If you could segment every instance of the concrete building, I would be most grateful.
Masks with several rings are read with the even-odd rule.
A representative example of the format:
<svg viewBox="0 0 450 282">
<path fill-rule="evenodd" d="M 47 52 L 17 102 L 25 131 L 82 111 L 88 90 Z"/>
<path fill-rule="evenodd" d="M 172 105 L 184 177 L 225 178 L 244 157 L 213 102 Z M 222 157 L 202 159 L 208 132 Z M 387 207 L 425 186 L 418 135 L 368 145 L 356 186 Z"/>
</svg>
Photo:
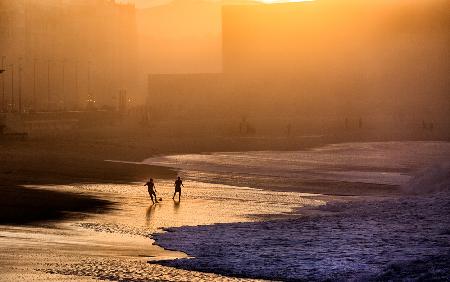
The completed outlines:
<svg viewBox="0 0 450 282">
<path fill-rule="evenodd" d="M 14 1 L 0 0 L 0 30 L 2 35 L 0 51 L 6 71 L 2 76 L 0 95 L 3 111 L 47 111 L 84 109 L 90 100 L 98 108 L 117 108 L 119 91 L 132 87 L 136 76 L 137 48 L 135 9 L 132 4 L 122 4 L 109 0 L 49 0 L 45 1 L 33 0 L 20 0 Z M 1 96 L 5 92 L 5 99 Z"/>
<path fill-rule="evenodd" d="M 195 102 L 199 92 L 209 93 L 208 100 L 213 108 L 269 115 L 287 114 L 307 117 L 328 115 L 334 118 L 370 116 L 388 120 L 407 118 L 421 120 L 422 115 L 448 121 L 450 105 L 448 97 L 449 47 L 447 43 L 449 39 L 448 10 L 448 1 L 439 0 L 429 1 L 409 1 L 400 3 L 389 1 L 341 1 L 324 0 L 320 1 L 263 5 L 231 5 L 223 7 L 222 15 L 223 73 L 220 77 L 220 89 L 214 89 L 207 76 L 167 75 L 164 80 L 170 80 L 170 84 L 163 88 L 160 83 L 155 83 L 153 75 L 149 77 L 149 102 L 158 92 L 158 102 L 172 101 L 179 91 L 178 87 Z M 198 83 L 197 87 L 184 88 L 188 77 L 193 84 Z"/>
<path fill-rule="evenodd" d="M 213 106 L 219 102 L 219 97 L 224 98 L 225 88 L 227 83 L 225 78 L 221 73 L 215 74 L 153 74 L 148 76 L 148 87 L 149 94 L 147 102 L 148 109 L 150 110 L 152 120 L 159 119 L 170 119 L 179 118 L 184 116 L 195 117 L 200 117 L 211 114 L 215 110 Z"/>
<path fill-rule="evenodd" d="M 259 76 L 261 83 L 273 84 L 274 79 L 289 87 L 277 88 L 275 99 L 286 99 L 286 104 L 297 103 L 301 111 L 323 112 L 336 114 L 369 115 L 437 115 L 444 116 L 448 114 L 449 100 L 444 97 L 448 94 L 449 50 L 449 35 L 448 14 L 449 2 L 444 0 L 398 2 L 386 1 L 322 0 L 318 1 L 264 5 L 224 6 L 222 14 L 224 72 L 244 78 Z M 270 86 L 255 99 L 269 95 Z"/>
</svg>

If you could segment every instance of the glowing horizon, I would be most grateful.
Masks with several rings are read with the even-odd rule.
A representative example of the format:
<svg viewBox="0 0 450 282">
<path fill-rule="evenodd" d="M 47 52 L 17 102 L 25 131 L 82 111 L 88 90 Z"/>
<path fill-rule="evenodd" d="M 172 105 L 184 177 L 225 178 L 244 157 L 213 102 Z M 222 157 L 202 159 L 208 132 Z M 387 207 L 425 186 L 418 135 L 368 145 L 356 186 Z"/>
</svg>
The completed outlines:
<svg viewBox="0 0 450 282">
<path fill-rule="evenodd" d="M 135 3 L 138 8 L 157 6 L 171 3 L 174 0 L 122 0 L 117 2 L 124 2 L 124 3 L 128 2 Z M 311 2 L 316 0 L 245 0 L 250 3 L 253 2 L 253 3 L 257 2 L 265 4 L 289 3 L 302 2 Z M 204 1 L 217 2 L 221 2 L 221 0 L 206 0 Z"/>
<path fill-rule="evenodd" d="M 304 2 L 310 2 L 315 0 L 257 0 L 257 1 L 266 4 L 270 4 L 283 3 L 287 3 Z"/>
</svg>

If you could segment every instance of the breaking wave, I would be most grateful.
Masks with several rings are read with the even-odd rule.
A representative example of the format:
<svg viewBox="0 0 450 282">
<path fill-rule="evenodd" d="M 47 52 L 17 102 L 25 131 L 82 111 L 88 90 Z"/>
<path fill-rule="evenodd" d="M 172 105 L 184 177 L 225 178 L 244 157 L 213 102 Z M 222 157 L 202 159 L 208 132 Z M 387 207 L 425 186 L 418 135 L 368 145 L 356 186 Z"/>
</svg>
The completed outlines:
<svg viewBox="0 0 450 282">
<path fill-rule="evenodd" d="M 404 185 L 402 186 L 402 190 L 407 193 L 412 194 L 426 194 L 440 192 L 450 192 L 450 162 L 445 162 L 443 163 L 435 164 L 420 170 Z"/>
<path fill-rule="evenodd" d="M 304 180 L 317 181 L 317 186 L 324 182 L 323 191 L 328 191 L 337 185 L 336 191 L 343 192 L 349 186 L 338 186 L 343 182 L 355 183 L 355 189 L 368 190 L 369 184 L 388 185 L 388 189 L 380 189 L 376 197 L 359 197 L 352 202 L 332 201 L 318 208 L 319 213 L 310 215 L 282 217 L 272 220 L 261 219 L 253 222 L 239 222 L 169 228 L 163 233 L 152 234 L 156 243 L 163 248 L 180 251 L 188 254 L 190 258 L 152 262 L 163 265 L 192 271 L 209 272 L 240 278 L 252 278 L 287 281 L 384 281 L 388 280 L 413 281 L 446 279 L 450 270 L 448 259 L 450 252 L 450 224 L 448 217 L 450 210 L 450 142 L 390 142 L 386 143 L 357 143 L 332 145 L 314 150 L 291 152 L 260 152 L 218 153 L 206 155 L 181 155 L 149 159 L 146 163 L 171 166 L 179 169 L 199 182 L 206 182 L 213 178 L 223 184 L 234 171 L 237 176 L 230 179 L 236 182 L 249 178 L 249 183 L 265 183 L 260 179 L 268 179 L 267 183 L 272 185 L 284 179 L 295 185 Z M 355 195 L 365 195 L 362 191 Z M 269 201 L 264 205 L 274 205 Z M 390 193 L 394 188 L 397 193 Z"/>
<path fill-rule="evenodd" d="M 440 281 L 448 276 L 450 265 L 448 258 L 450 251 L 450 223 L 447 218 L 450 211 L 450 194 L 431 194 L 420 196 L 404 196 L 393 199 L 378 201 L 361 201 L 336 205 L 329 215 L 305 217 L 258 222 L 233 223 L 197 226 L 188 226 L 167 229 L 165 233 L 154 234 L 155 242 L 163 248 L 185 252 L 191 258 L 155 262 L 161 265 L 204 272 L 211 272 L 229 276 L 285 281 Z"/>
</svg>

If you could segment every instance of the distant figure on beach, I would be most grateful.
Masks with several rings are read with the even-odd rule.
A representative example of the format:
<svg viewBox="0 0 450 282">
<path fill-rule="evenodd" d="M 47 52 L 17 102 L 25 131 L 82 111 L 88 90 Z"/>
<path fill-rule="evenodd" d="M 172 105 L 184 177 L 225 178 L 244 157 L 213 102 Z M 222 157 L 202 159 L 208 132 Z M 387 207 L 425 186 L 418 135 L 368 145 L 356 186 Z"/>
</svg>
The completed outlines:
<svg viewBox="0 0 450 282">
<path fill-rule="evenodd" d="M 156 194 L 156 188 L 152 178 L 143 186 L 148 186 L 148 192 L 150 196 L 152 202 L 154 205 L 156 201 L 157 204 L 158 202 Z M 153 198 L 154 196 L 154 200 Z"/>
<path fill-rule="evenodd" d="M 434 127 L 434 123 L 432 122 L 426 122 L 424 119 L 422 122 L 422 126 L 423 130 L 433 131 Z"/>
<path fill-rule="evenodd" d="M 183 186 L 184 188 L 184 186 L 180 177 L 178 177 L 177 180 L 176 179 L 174 186 L 175 184 L 175 191 L 172 199 L 174 200 L 175 196 L 178 191 L 179 194 L 179 202 L 181 199 L 181 186 Z"/>
</svg>

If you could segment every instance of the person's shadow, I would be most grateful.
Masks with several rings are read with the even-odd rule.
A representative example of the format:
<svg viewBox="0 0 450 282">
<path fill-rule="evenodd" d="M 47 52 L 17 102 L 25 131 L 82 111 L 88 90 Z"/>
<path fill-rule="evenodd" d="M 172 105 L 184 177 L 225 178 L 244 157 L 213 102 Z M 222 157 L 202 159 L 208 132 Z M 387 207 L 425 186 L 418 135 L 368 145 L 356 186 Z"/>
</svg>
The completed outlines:
<svg viewBox="0 0 450 282">
<path fill-rule="evenodd" d="M 150 225 L 154 218 L 156 210 L 156 205 L 153 204 L 147 208 L 146 213 L 146 224 L 149 225 Z"/>
<path fill-rule="evenodd" d="M 178 201 L 174 200 L 173 203 L 174 212 L 175 214 L 178 213 L 180 206 L 180 201 Z"/>
</svg>

